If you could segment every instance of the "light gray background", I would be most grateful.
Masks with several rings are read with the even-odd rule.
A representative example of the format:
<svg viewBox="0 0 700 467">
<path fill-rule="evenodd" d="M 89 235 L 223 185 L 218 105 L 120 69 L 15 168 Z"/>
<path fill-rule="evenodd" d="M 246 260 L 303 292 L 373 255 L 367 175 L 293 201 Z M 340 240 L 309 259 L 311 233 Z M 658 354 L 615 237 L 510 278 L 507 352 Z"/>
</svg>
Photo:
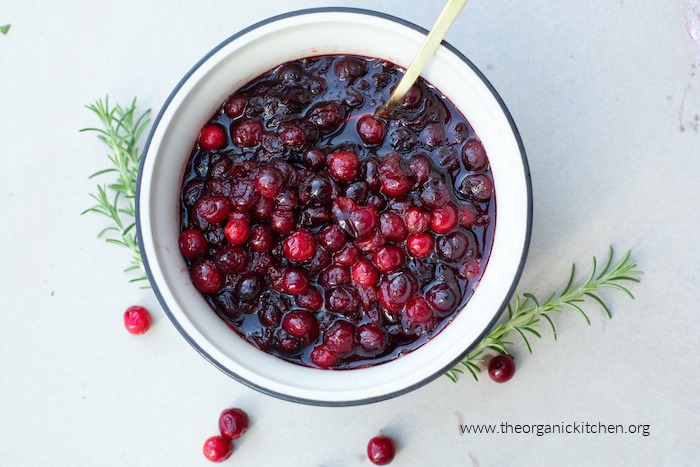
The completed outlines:
<svg viewBox="0 0 700 467">
<path fill-rule="evenodd" d="M 611 243 L 620 251 L 631 247 L 646 273 L 633 301 L 615 292 L 605 294 L 615 314 L 611 321 L 591 305 L 591 328 L 573 313 L 558 317 L 559 342 L 546 332 L 530 356 L 518 342 L 516 377 L 505 385 L 465 378 L 456 385 L 443 378 L 405 396 L 369 406 L 339 409 L 308 407 L 269 398 L 232 381 L 201 358 L 174 329 L 151 294 L 126 283 L 128 253 L 94 238 L 106 220 L 78 214 L 90 205 L 87 175 L 106 166 L 105 149 L 92 134 L 79 134 L 77 129 L 97 123 L 83 106 L 108 93 L 114 101 L 125 102 L 138 95 L 140 105 L 158 110 L 175 84 L 202 55 L 237 30 L 272 15 L 306 7 L 330 5 L 322 1 L 71 1 L 2 2 L 0 24 L 13 23 L 9 34 L 0 39 L 0 466 L 109 465 L 176 466 L 208 465 L 201 453 L 202 442 L 217 431 L 217 416 L 224 407 L 241 406 L 252 416 L 252 428 L 237 444 L 230 465 L 369 466 L 364 453 L 366 441 L 380 431 L 398 439 L 399 452 L 393 465 L 688 465 L 700 463 L 697 348 L 700 265 L 698 200 L 700 196 L 700 83 L 696 52 L 685 28 L 686 0 L 498 1 L 472 0 L 448 35 L 448 40 L 471 59 L 500 91 L 522 133 L 532 172 L 535 212 L 531 249 L 519 290 L 544 295 L 562 286 L 573 260 L 585 269 L 592 255 L 603 256 Z M 458 423 L 504 423 L 592 422 L 650 424 L 651 435 L 460 435 Z M 376 8 L 430 28 L 443 1 L 335 1 L 336 5 Z M 131 304 L 146 304 L 157 320 L 150 333 L 135 338 L 124 331 L 121 313 Z"/>
</svg>

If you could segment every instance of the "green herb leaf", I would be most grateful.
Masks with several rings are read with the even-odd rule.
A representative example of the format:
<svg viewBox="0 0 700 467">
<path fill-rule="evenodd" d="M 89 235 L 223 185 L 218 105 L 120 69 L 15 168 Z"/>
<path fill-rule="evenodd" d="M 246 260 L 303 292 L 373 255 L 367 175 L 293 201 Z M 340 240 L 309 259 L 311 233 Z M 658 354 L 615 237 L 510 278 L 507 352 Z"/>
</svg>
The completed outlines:
<svg viewBox="0 0 700 467">
<path fill-rule="evenodd" d="M 12 24 L 5 24 L 7 25 L 0 26 L 0 33 L 5 34 L 5 35 L 9 32 L 11 25 Z"/>
</svg>

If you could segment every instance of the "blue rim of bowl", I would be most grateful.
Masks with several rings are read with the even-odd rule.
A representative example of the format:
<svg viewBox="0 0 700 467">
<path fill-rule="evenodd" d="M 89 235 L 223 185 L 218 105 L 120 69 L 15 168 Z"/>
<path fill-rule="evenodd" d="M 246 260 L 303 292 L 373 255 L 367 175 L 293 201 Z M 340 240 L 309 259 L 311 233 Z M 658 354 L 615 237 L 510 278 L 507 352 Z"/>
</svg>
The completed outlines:
<svg viewBox="0 0 700 467">
<path fill-rule="evenodd" d="M 489 324 L 472 345 L 468 346 L 460 356 L 442 369 L 418 382 L 400 390 L 374 397 L 345 401 L 329 401 L 301 398 L 273 391 L 252 382 L 231 371 L 201 348 L 183 328 L 169 309 L 153 277 L 147 256 L 143 254 L 142 259 L 149 281 L 158 300 L 172 323 L 189 344 L 208 361 L 224 373 L 239 382 L 262 393 L 284 400 L 310 405 L 339 407 L 363 405 L 382 401 L 406 394 L 434 380 L 458 364 L 488 334 L 499 319 L 513 294 L 521 276 L 526 260 L 531 236 L 533 211 L 531 177 L 524 147 L 519 132 L 507 107 L 493 86 L 483 74 L 468 58 L 445 40 L 441 44 L 463 61 L 480 79 L 487 87 L 500 106 L 509 123 L 518 145 L 524 170 L 527 193 L 527 222 L 525 239 L 519 265 L 511 286 L 504 301 Z M 174 97 L 184 84 L 199 67 L 218 51 L 234 40 L 262 26 L 284 19 L 297 16 L 320 13 L 345 13 L 360 14 L 389 20 L 417 31 L 425 35 L 429 32 L 420 26 L 389 14 L 359 8 L 339 7 L 322 7 L 294 11 L 268 18 L 243 29 L 225 40 L 215 47 L 194 65 L 177 84 L 164 103 L 153 123 L 144 147 L 137 180 L 136 199 L 136 228 L 140 251 L 144 252 L 140 223 L 140 196 L 143 168 L 153 135 L 164 113 Z"/>
</svg>

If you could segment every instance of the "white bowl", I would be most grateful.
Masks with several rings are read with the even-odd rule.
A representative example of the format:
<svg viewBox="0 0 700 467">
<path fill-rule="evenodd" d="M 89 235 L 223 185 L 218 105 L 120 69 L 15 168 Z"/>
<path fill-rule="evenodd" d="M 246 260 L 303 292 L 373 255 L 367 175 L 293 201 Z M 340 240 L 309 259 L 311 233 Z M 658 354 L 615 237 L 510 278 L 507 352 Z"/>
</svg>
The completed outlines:
<svg viewBox="0 0 700 467">
<path fill-rule="evenodd" d="M 485 146 L 491 165 L 497 199 L 497 222 L 491 254 L 481 281 L 472 297 L 451 323 L 425 345 L 398 359 L 368 368 L 348 370 L 320 370 L 289 363 L 255 348 L 226 326 L 192 285 L 187 268 L 178 248 L 180 226 L 179 197 L 186 163 L 201 128 L 231 93 L 254 78 L 282 63 L 307 56 L 329 54 L 351 54 L 382 58 L 404 67 L 408 65 L 425 36 L 425 30 L 399 19 L 370 11 L 341 8 L 324 8 L 295 12 L 265 20 L 234 35 L 215 48 L 190 70 L 172 92 L 155 120 L 145 148 L 138 185 L 137 217 L 140 247 L 152 286 L 167 314 L 186 340 L 209 361 L 230 376 L 265 393 L 293 401 L 322 405 L 351 405 L 377 401 L 407 392 L 435 378 L 454 365 L 475 345 L 494 324 L 512 293 L 523 266 L 529 241 L 532 212 L 530 182 L 525 154 L 516 128 L 504 104 L 488 81 L 462 54 L 445 42 L 421 75 L 447 96 L 466 117 Z"/>
</svg>

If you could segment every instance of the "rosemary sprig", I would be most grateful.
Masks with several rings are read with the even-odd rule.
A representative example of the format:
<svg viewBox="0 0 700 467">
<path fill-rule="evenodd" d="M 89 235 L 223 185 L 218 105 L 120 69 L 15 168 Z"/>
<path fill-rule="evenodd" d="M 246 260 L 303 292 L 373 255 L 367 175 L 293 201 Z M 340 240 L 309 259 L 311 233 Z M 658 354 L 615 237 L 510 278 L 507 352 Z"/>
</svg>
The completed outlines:
<svg viewBox="0 0 700 467">
<path fill-rule="evenodd" d="M 110 148 L 109 160 L 112 166 L 94 173 L 89 178 L 110 173 L 116 175 L 116 181 L 110 184 L 97 185 L 97 193 L 89 194 L 97 203 L 82 213 L 93 212 L 107 217 L 112 221 L 110 225 L 98 233 L 98 237 L 107 236 L 106 241 L 129 249 L 132 255 L 131 264 L 124 271 L 140 270 L 140 275 L 129 282 L 147 281 L 135 231 L 135 208 L 134 204 L 140 157 L 138 142 L 150 122 L 148 116 L 150 109 L 138 115 L 135 97 L 129 106 L 111 105 L 107 96 L 104 101 L 100 100 L 86 107 L 99 118 L 103 128 L 83 128 L 80 132 L 91 131 L 97 133 L 97 137 Z"/>
<path fill-rule="evenodd" d="M 527 336 L 542 337 L 538 329 L 541 322 L 545 321 L 551 326 L 555 341 L 557 337 L 556 329 L 550 315 L 561 313 L 567 309 L 575 311 L 582 315 L 590 326 L 591 321 L 580 305 L 588 299 L 598 303 L 610 318 L 612 317 L 609 308 L 598 295 L 603 288 L 610 288 L 623 292 L 633 299 L 632 293 L 620 283 L 626 281 L 639 282 L 638 276 L 644 273 L 637 269 L 636 260 L 630 258 L 631 250 L 627 252 L 612 269 L 613 250 L 611 246 L 606 266 L 597 274 L 597 259 L 593 257 L 592 270 L 583 283 L 574 283 L 575 268 L 574 264 L 567 284 L 559 295 L 553 293 L 541 304 L 531 292 L 515 296 L 507 308 L 508 314 L 507 321 L 496 326 L 459 364 L 466 368 L 477 381 L 481 370 L 478 364 L 483 362 L 487 349 L 502 354 L 509 354 L 507 347 L 514 344 L 506 339 L 510 333 L 517 333 L 524 341 L 528 351 L 533 352 Z M 455 383 L 464 371 L 459 365 L 448 371 L 445 375 Z"/>
</svg>

